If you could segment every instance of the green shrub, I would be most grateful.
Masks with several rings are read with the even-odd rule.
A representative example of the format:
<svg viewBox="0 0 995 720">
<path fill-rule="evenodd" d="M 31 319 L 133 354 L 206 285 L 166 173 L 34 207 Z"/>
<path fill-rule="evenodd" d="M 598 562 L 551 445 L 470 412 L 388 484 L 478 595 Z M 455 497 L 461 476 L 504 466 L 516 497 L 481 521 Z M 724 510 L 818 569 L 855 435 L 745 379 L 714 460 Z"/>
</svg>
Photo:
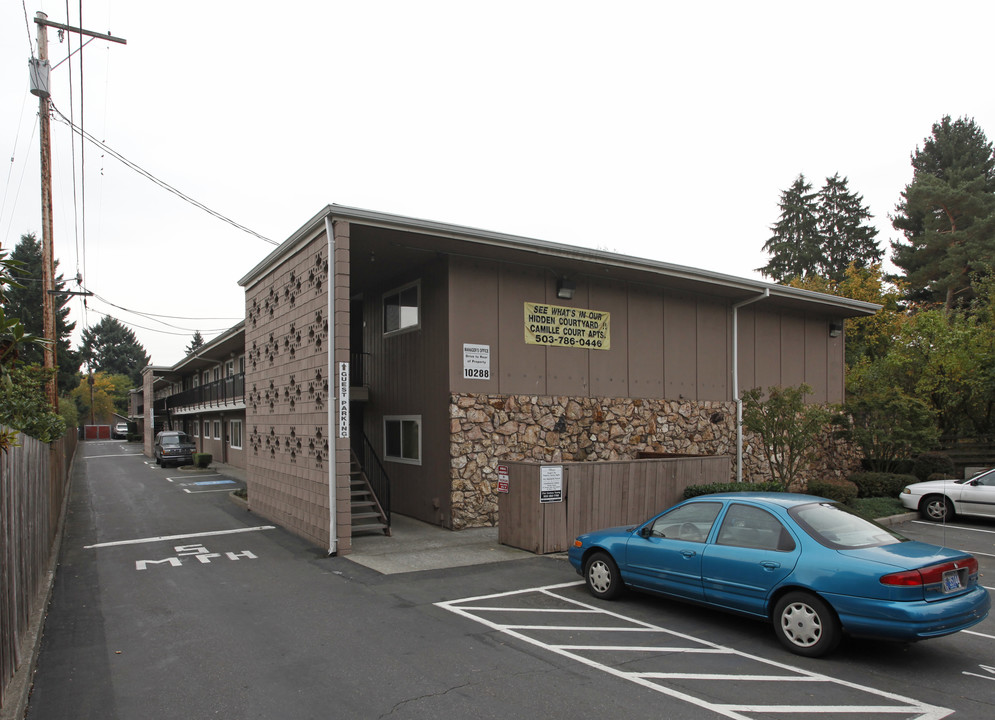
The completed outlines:
<svg viewBox="0 0 995 720">
<path fill-rule="evenodd" d="M 893 473 L 875 472 L 866 472 L 862 473 L 856 473 L 847 478 L 858 488 L 858 497 L 862 498 L 879 497 L 896 497 L 900 495 L 904 486 L 919 481 L 914 475 Z"/>
<path fill-rule="evenodd" d="M 743 483 L 730 482 L 732 483 L 715 483 L 711 484 L 690 486 L 684 489 L 683 499 L 689 499 L 697 496 L 721 492 L 736 492 L 740 491 L 755 492 L 785 492 L 783 484 L 774 482 L 752 483 L 741 482 Z"/>
<path fill-rule="evenodd" d="M 926 452 L 920 454 L 915 460 L 913 465 L 912 472 L 920 481 L 924 481 L 928 479 L 933 475 L 939 474 L 945 477 L 954 477 L 956 473 L 956 467 L 951 457 L 945 453 L 939 452 Z"/>
<path fill-rule="evenodd" d="M 196 467 L 203 468 L 207 468 L 212 461 L 213 457 L 211 453 L 193 453 L 193 463 Z"/>
<path fill-rule="evenodd" d="M 864 470 L 872 472 L 886 472 L 902 474 L 912 474 L 915 462 L 913 459 L 900 459 L 887 461 L 885 460 L 870 458 L 865 458 L 861 460 L 861 465 Z"/>
<path fill-rule="evenodd" d="M 858 497 L 858 488 L 854 483 L 849 481 L 835 482 L 824 480 L 813 480 L 808 483 L 807 490 L 807 494 L 823 497 L 846 504 L 850 503 Z"/>
</svg>

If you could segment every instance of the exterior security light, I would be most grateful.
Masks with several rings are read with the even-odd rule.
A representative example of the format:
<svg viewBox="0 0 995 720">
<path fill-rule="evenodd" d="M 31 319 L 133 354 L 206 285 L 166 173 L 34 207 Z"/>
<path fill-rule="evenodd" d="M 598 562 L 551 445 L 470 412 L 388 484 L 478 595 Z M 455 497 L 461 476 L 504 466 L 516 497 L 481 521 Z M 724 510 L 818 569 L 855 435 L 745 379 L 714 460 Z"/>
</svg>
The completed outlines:
<svg viewBox="0 0 995 720">
<path fill-rule="evenodd" d="M 829 322 L 829 336 L 834 338 L 838 337 L 842 334 L 843 330 L 843 324 L 842 320 L 834 320 Z"/>
<path fill-rule="evenodd" d="M 566 278 L 563 278 L 557 281 L 557 298 L 569 300 L 573 298 L 576 287 L 576 284 Z"/>
</svg>

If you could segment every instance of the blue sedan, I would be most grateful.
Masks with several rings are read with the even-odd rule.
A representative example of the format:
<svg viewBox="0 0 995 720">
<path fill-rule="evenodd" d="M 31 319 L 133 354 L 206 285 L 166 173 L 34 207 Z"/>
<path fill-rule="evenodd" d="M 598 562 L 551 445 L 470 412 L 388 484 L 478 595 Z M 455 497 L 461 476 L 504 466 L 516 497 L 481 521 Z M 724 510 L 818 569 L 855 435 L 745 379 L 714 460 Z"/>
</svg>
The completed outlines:
<svg viewBox="0 0 995 720">
<path fill-rule="evenodd" d="M 991 602 L 987 591 L 979 583 L 979 562 L 968 553 L 914 541 L 856 515 L 829 499 L 791 493 L 733 493 L 711 494 L 688 500 L 637 526 L 612 528 L 580 535 L 569 551 L 569 559 L 595 597 L 612 600 L 629 587 L 770 621 L 780 642 L 794 653 L 812 658 L 827 654 L 837 646 L 843 634 L 908 642 L 951 634 L 982 621 L 989 613 Z"/>
</svg>

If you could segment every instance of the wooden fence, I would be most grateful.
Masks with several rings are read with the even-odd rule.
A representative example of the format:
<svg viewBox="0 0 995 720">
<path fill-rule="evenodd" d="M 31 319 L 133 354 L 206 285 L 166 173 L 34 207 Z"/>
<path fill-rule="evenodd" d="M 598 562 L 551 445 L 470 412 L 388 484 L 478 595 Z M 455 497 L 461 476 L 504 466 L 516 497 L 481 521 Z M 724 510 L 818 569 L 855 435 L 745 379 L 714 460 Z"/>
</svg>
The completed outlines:
<svg viewBox="0 0 995 720">
<path fill-rule="evenodd" d="M 39 598 L 47 589 L 60 520 L 68 485 L 70 468 L 77 443 L 77 435 L 74 427 L 64 438 L 49 444 L 18 434 L 18 446 L 0 454 L 0 708 L 4 707 L 9 682 L 23 661 L 30 657 L 30 648 L 26 643 L 33 611 L 37 611 Z"/>
<path fill-rule="evenodd" d="M 959 477 L 963 477 L 966 469 L 971 468 L 975 469 L 995 467 L 995 438 L 990 436 L 978 437 L 965 437 L 943 436 L 940 442 L 941 450 L 953 460 Z"/>
<path fill-rule="evenodd" d="M 515 462 L 501 465 L 506 470 L 507 492 L 499 492 L 499 543 L 540 554 L 565 551 L 577 535 L 600 528 L 639 523 L 682 500 L 685 488 L 694 485 L 729 482 L 732 460 L 731 456 L 710 456 L 620 461 L 564 463 L 557 465 L 543 465 Z M 560 478 L 560 502 L 541 502 L 542 492 L 556 494 L 557 474 Z"/>
</svg>

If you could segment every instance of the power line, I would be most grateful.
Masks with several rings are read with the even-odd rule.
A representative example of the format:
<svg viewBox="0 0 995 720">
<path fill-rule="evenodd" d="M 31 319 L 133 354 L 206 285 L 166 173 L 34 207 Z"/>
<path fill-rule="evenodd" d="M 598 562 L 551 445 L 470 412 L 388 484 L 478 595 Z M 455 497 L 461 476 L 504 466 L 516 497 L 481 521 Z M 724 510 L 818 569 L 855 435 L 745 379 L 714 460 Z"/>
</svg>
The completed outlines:
<svg viewBox="0 0 995 720">
<path fill-rule="evenodd" d="M 201 317 L 175 316 L 138 311 L 117 305 L 107 300 L 94 292 L 93 297 L 113 307 L 129 312 L 150 318 L 164 318 L 180 320 L 190 320 L 194 321 L 201 320 L 213 320 L 240 321 L 244 318 L 217 317 L 219 316 Z"/>
<path fill-rule="evenodd" d="M 204 330 L 190 329 L 184 332 L 175 332 L 147 327 L 124 321 L 114 316 L 95 309 L 90 309 L 90 311 L 102 316 L 111 318 L 122 324 L 131 327 L 162 334 L 180 336 L 187 336 L 192 332 L 199 332 L 208 334 L 225 332 L 231 328 L 228 327 Z"/>
<path fill-rule="evenodd" d="M 274 246 L 281 244 L 264 236 L 244 226 L 199 202 L 170 185 L 139 166 L 91 135 L 85 132 L 57 109 L 53 103 L 52 108 L 60 120 L 66 124 L 85 139 L 113 157 L 134 171 L 171 193 L 220 220 L 240 230 L 256 237 Z"/>
</svg>

